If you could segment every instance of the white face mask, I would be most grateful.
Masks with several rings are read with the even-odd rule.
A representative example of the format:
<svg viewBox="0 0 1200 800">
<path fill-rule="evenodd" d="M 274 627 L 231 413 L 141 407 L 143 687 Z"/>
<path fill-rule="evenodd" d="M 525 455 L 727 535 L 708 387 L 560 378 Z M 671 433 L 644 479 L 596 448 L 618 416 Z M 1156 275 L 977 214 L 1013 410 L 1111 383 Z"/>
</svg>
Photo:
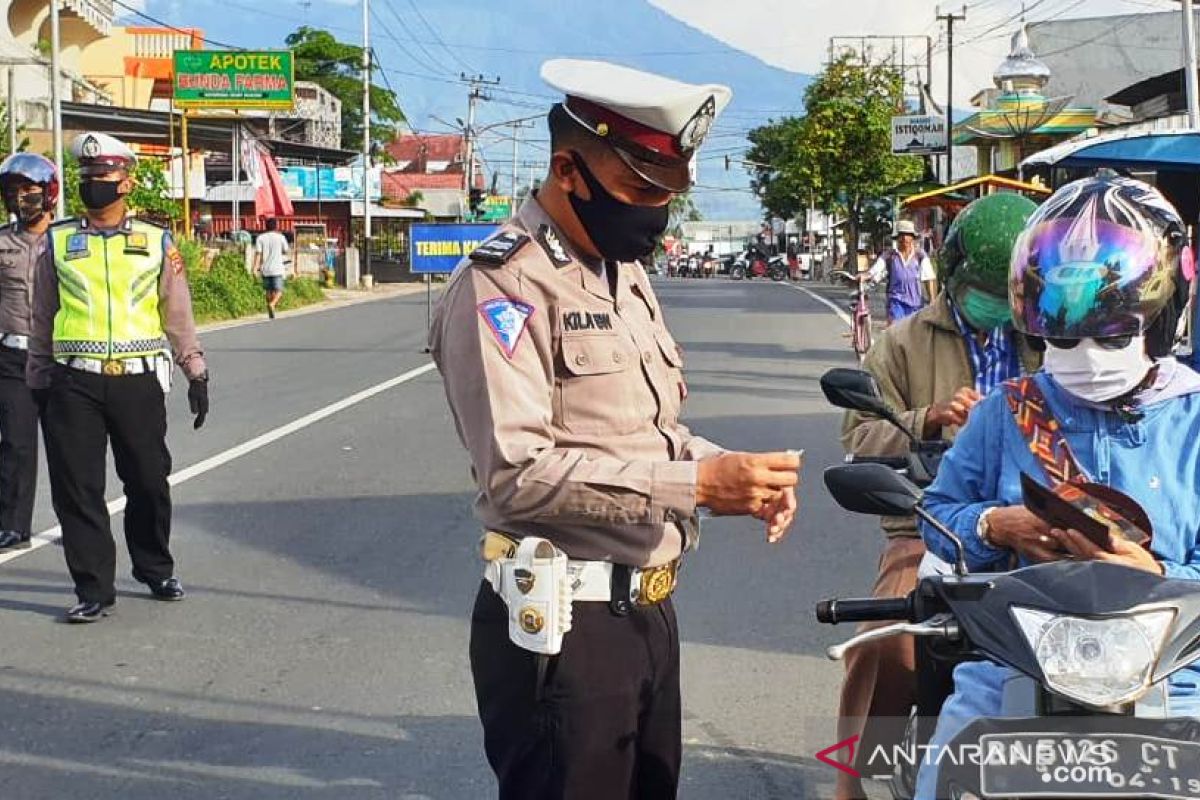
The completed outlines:
<svg viewBox="0 0 1200 800">
<path fill-rule="evenodd" d="M 1047 341 L 1043 367 L 1066 391 L 1082 399 L 1094 402 L 1101 402 L 1117 398 L 1138 386 L 1156 363 L 1146 355 L 1144 336 L 1139 335 L 1132 338 L 1126 347 L 1118 349 L 1105 349 L 1090 338 L 1081 339 L 1074 348 L 1060 349 Z"/>
</svg>

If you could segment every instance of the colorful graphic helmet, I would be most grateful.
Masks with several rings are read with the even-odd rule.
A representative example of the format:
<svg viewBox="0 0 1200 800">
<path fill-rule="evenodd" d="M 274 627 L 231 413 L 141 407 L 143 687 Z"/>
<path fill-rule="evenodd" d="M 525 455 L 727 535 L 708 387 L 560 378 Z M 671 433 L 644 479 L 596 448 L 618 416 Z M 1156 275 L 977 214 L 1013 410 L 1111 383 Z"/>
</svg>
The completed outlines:
<svg viewBox="0 0 1200 800">
<path fill-rule="evenodd" d="M 56 168 L 49 159 L 35 153 L 22 152 L 9 155 L 0 165 L 0 193 L 3 197 L 5 207 L 12 213 L 16 213 L 16 198 L 12 190 L 19 184 L 28 182 L 42 186 L 44 195 L 43 200 L 44 212 L 52 209 L 57 201 L 60 189 L 60 184 Z"/>
<path fill-rule="evenodd" d="M 1065 338 L 1106 337 L 1147 332 L 1164 310 L 1170 308 L 1173 322 L 1186 298 L 1186 280 L 1181 271 L 1193 271 L 1184 225 L 1177 211 L 1156 189 L 1138 180 L 1116 177 L 1093 177 L 1069 183 L 1053 194 L 1032 217 L 1013 250 L 1010 273 L 1010 298 L 1017 330 L 1036 337 Z"/>
<path fill-rule="evenodd" d="M 1007 297 L 1009 267 L 1014 244 L 1038 206 L 1023 195 L 1006 192 L 982 197 L 969 204 L 953 221 L 940 252 L 942 279 L 951 295 L 957 295 L 971 286 L 996 297 Z"/>
</svg>

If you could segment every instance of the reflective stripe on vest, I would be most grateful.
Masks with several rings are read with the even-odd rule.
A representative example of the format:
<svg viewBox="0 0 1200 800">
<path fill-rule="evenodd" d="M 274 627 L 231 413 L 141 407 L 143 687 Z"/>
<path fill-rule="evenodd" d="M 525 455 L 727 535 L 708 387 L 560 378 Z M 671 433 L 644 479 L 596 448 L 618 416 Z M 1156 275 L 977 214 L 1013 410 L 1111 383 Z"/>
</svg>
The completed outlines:
<svg viewBox="0 0 1200 800">
<path fill-rule="evenodd" d="M 54 319 L 53 350 L 56 356 L 78 356 L 107 359 L 154 355 L 168 349 L 160 317 L 158 290 L 164 255 L 162 246 L 164 230 L 133 219 L 126 230 L 107 236 L 80 230 L 75 224 L 65 224 L 51 229 L 51 241 L 59 288 L 59 309 Z"/>
</svg>

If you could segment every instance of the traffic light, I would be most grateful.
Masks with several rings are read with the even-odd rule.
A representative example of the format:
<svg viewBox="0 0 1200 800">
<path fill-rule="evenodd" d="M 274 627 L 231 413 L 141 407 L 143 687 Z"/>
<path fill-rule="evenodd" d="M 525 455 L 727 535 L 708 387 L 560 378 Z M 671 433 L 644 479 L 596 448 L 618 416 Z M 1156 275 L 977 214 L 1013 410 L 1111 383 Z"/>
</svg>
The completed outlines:
<svg viewBox="0 0 1200 800">
<path fill-rule="evenodd" d="M 470 212 L 472 216 L 477 216 L 481 213 L 486 195 L 484 189 L 475 188 L 471 188 L 469 192 L 469 201 L 468 201 Z"/>
</svg>

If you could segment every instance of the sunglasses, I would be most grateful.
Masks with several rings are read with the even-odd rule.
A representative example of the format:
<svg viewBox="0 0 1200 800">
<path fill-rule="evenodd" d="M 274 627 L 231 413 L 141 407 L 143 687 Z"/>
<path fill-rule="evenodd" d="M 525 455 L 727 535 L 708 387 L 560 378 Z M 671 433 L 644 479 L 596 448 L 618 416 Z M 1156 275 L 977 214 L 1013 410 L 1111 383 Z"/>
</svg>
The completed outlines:
<svg viewBox="0 0 1200 800">
<path fill-rule="evenodd" d="M 1100 348 L 1106 350 L 1119 350 L 1128 347 L 1134 338 L 1134 334 L 1124 334 L 1110 337 L 1097 337 L 1093 339 Z M 1070 339 L 1047 337 L 1046 341 L 1055 348 L 1066 350 L 1075 348 L 1083 339 Z"/>
</svg>

